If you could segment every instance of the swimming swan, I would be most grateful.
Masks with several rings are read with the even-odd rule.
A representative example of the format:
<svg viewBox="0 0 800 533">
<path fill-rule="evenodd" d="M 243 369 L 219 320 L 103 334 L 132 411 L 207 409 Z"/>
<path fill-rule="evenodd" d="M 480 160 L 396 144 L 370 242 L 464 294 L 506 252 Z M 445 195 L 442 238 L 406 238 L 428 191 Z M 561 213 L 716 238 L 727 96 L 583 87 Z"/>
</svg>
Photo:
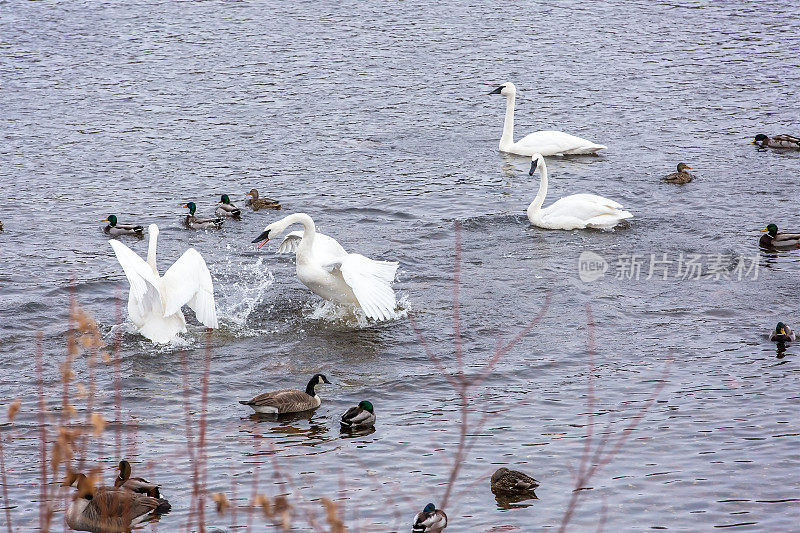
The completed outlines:
<svg viewBox="0 0 800 533">
<path fill-rule="evenodd" d="M 143 261 L 138 255 L 125 245 L 115 240 L 109 241 L 130 284 L 128 311 L 130 318 L 142 335 L 155 343 L 168 343 L 186 331 L 186 323 L 181 308 L 186 304 L 195 311 L 198 321 L 210 328 L 217 328 L 218 324 L 213 293 L 213 283 L 204 259 L 195 249 L 189 248 L 165 273 L 163 277 L 159 275 L 156 265 L 156 246 L 158 234 L 158 225 L 152 224 L 148 227 L 149 239 L 147 262 Z"/>
<path fill-rule="evenodd" d="M 535 226 L 550 229 L 560 229 L 569 230 L 587 228 L 610 229 L 625 219 L 632 218 L 633 214 L 622 209 L 622 205 L 616 202 L 594 194 L 576 194 L 561 198 L 546 208 L 541 208 L 547 192 L 548 182 L 547 170 L 544 159 L 541 154 L 533 154 L 529 173 L 532 177 L 538 166 L 541 174 L 541 181 L 537 195 L 530 205 L 527 210 L 528 219 Z"/>
<path fill-rule="evenodd" d="M 503 132 L 499 145 L 499 151 L 528 156 L 538 153 L 546 156 L 557 155 L 591 154 L 608 147 L 560 131 L 548 130 L 538 131 L 524 137 L 515 144 L 514 139 L 514 113 L 516 89 L 513 83 L 507 82 L 488 94 L 499 94 L 506 97 L 507 103 Z"/>
<path fill-rule="evenodd" d="M 289 226 L 296 223 L 303 224 L 303 231 L 290 232 L 279 246 L 278 253 L 296 252 L 296 277 L 313 292 L 326 300 L 360 307 L 368 317 L 377 320 L 385 320 L 393 318 L 396 305 L 395 295 L 391 285 L 398 267 L 398 262 L 372 260 L 362 255 L 346 252 L 335 239 L 317 232 L 312 218 L 304 213 L 295 213 L 266 226 L 263 232 L 251 242 L 260 242 L 259 248 L 268 242 L 270 238 L 278 236 Z"/>
</svg>

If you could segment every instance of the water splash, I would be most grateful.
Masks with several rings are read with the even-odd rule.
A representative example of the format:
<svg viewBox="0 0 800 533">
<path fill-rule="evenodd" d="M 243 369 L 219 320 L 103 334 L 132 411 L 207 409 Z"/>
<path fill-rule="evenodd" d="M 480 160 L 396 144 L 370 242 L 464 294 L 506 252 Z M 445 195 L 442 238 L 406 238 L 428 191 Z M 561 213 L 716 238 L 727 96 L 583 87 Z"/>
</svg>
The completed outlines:
<svg viewBox="0 0 800 533">
<path fill-rule="evenodd" d="M 236 336 L 254 336 L 265 332 L 261 329 L 255 328 L 249 319 L 260 305 L 265 295 L 274 282 L 274 276 L 264 263 L 264 258 L 259 258 L 253 263 L 242 262 L 240 256 L 227 255 L 223 267 L 217 266 L 213 274 L 214 278 L 218 316 L 221 328 L 229 330 Z"/>
<path fill-rule="evenodd" d="M 309 304 L 304 315 L 308 319 L 328 322 L 348 327 L 357 328 L 369 328 L 379 324 L 383 324 L 407 317 L 409 308 L 407 295 L 402 295 L 398 302 L 392 317 L 386 321 L 377 322 L 368 318 L 362 309 L 352 305 L 344 304 L 339 304 L 326 300 L 315 301 Z"/>
</svg>

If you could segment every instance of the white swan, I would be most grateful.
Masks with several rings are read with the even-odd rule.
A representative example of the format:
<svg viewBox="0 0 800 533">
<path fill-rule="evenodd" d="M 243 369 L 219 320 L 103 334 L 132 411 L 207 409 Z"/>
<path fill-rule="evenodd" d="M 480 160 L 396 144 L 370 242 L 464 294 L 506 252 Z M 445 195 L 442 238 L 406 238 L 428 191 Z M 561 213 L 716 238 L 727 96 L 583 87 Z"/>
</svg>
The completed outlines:
<svg viewBox="0 0 800 533">
<path fill-rule="evenodd" d="M 528 208 L 527 213 L 528 218 L 533 225 L 544 228 L 569 230 L 587 228 L 611 229 L 624 219 L 632 218 L 632 213 L 622 209 L 622 205 L 612 200 L 593 194 L 576 194 L 561 198 L 546 208 L 541 209 L 547 193 L 548 183 L 547 167 L 541 154 L 533 154 L 529 173 L 532 177 L 538 166 L 541 174 L 541 181 L 537 195 Z"/>
<path fill-rule="evenodd" d="M 548 130 L 538 131 L 530 134 L 515 143 L 514 138 L 514 113 L 516 89 L 513 83 L 507 82 L 488 94 L 499 94 L 506 97 L 507 103 L 503 132 L 499 145 L 499 151 L 532 157 L 536 152 L 546 156 L 555 155 L 591 154 L 608 147 L 560 131 Z"/>
<path fill-rule="evenodd" d="M 217 328 L 218 324 L 213 293 L 213 283 L 204 259 L 195 249 L 189 248 L 165 273 L 163 277 L 159 275 L 156 265 L 156 246 L 158 234 L 158 228 L 154 223 L 148 227 L 149 237 L 147 263 L 128 247 L 116 240 L 109 241 L 130 284 L 128 311 L 130 318 L 142 335 L 155 343 L 168 343 L 175 339 L 177 335 L 186 331 L 186 324 L 181 308 L 186 304 L 195 311 L 198 321 L 210 328 Z"/>
<path fill-rule="evenodd" d="M 384 320 L 392 318 L 396 307 L 395 295 L 391 285 L 398 267 L 398 262 L 373 260 L 359 254 L 347 253 L 335 239 L 317 232 L 312 217 L 303 213 L 295 213 L 265 227 L 264 231 L 252 242 L 260 242 L 259 248 L 268 242 L 270 238 L 278 236 L 289 226 L 296 223 L 303 224 L 303 231 L 290 232 L 279 246 L 278 253 L 296 253 L 296 273 L 300 281 L 316 294 L 327 300 L 342 304 L 348 304 L 360 307 L 369 318 Z"/>
</svg>

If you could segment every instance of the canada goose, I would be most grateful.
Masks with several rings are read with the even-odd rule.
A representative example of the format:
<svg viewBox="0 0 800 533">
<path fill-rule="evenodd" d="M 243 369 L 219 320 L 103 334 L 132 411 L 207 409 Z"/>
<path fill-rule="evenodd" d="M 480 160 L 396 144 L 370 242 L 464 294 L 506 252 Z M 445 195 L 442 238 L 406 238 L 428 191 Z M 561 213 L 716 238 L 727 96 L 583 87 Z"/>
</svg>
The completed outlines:
<svg viewBox="0 0 800 533">
<path fill-rule="evenodd" d="M 516 495 L 531 494 L 539 486 L 539 482 L 526 474 L 503 467 L 498 469 L 492 476 L 490 484 L 491 490 L 494 494 L 505 495 Z"/>
<path fill-rule="evenodd" d="M 118 467 L 119 474 L 115 481 L 115 487 L 119 487 L 156 498 L 160 498 L 159 485 L 150 482 L 142 478 L 131 478 L 131 466 L 127 460 L 121 460 Z"/>
<path fill-rule="evenodd" d="M 315 391 L 315 386 L 319 384 L 331 384 L 323 374 L 315 374 L 308 383 L 305 391 L 293 389 L 283 389 L 258 395 L 250 400 L 243 400 L 238 403 L 250 406 L 258 413 L 264 413 L 279 414 L 299 412 L 305 411 L 317 408 L 321 404 L 321 400 Z"/>
<path fill-rule="evenodd" d="M 412 528 L 412 532 L 425 533 L 436 533 L 440 532 L 447 527 L 447 516 L 444 511 L 437 509 L 433 503 L 428 503 L 423 510 L 415 515 L 414 522 Z"/>
<path fill-rule="evenodd" d="M 357 406 L 349 408 L 342 416 L 340 421 L 342 428 L 353 429 L 367 428 L 375 425 L 376 417 L 372 403 L 363 399 Z"/>
<path fill-rule="evenodd" d="M 143 226 L 131 224 L 119 224 L 116 215 L 110 215 L 101 221 L 109 221 L 108 225 L 104 227 L 103 231 L 111 236 L 132 235 L 139 236 L 139 237 L 143 236 Z"/>
<path fill-rule="evenodd" d="M 74 530 L 105 533 L 130 531 L 133 527 L 154 517 L 169 512 L 171 506 L 166 500 L 155 498 L 127 490 L 107 487 L 94 487 L 91 481 L 83 474 L 71 474 L 64 484 L 78 489 L 66 511 L 65 518 L 67 525 Z"/>
<path fill-rule="evenodd" d="M 683 184 L 688 183 L 692 181 L 693 177 L 691 174 L 686 171 L 692 169 L 687 164 L 683 163 L 679 163 L 677 166 L 677 172 L 668 175 L 661 180 L 668 183 Z"/>
</svg>

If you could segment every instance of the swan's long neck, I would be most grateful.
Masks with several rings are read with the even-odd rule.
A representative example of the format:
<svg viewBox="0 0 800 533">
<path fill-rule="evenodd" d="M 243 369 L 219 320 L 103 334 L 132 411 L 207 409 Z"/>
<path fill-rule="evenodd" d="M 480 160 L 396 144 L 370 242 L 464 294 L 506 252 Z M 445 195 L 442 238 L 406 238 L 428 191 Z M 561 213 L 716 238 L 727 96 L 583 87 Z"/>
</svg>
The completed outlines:
<svg viewBox="0 0 800 533">
<path fill-rule="evenodd" d="M 513 145 L 514 141 L 514 119 L 515 95 L 512 94 L 506 98 L 507 102 L 503 132 L 500 142 L 501 149 L 505 146 Z"/>
<path fill-rule="evenodd" d="M 305 253 L 310 253 L 313 246 L 314 240 L 316 233 L 315 225 L 312 218 L 308 215 L 304 213 L 295 213 L 284 218 L 276 229 L 276 233 L 281 233 L 289 226 L 296 223 L 301 223 L 304 229 L 304 234 L 297 251 L 298 255 Z"/>
<path fill-rule="evenodd" d="M 540 185 L 536 196 L 527 209 L 527 213 L 529 220 L 533 220 L 534 216 L 539 212 L 544 202 L 547 193 L 548 183 L 548 177 L 546 165 L 543 158 L 538 158 L 537 168 L 539 169 L 541 176 Z"/>
<path fill-rule="evenodd" d="M 156 252 L 157 246 L 158 230 L 151 227 L 149 230 L 149 243 L 148 248 L 147 261 L 154 273 L 158 276 L 158 272 L 156 262 Z"/>
</svg>

